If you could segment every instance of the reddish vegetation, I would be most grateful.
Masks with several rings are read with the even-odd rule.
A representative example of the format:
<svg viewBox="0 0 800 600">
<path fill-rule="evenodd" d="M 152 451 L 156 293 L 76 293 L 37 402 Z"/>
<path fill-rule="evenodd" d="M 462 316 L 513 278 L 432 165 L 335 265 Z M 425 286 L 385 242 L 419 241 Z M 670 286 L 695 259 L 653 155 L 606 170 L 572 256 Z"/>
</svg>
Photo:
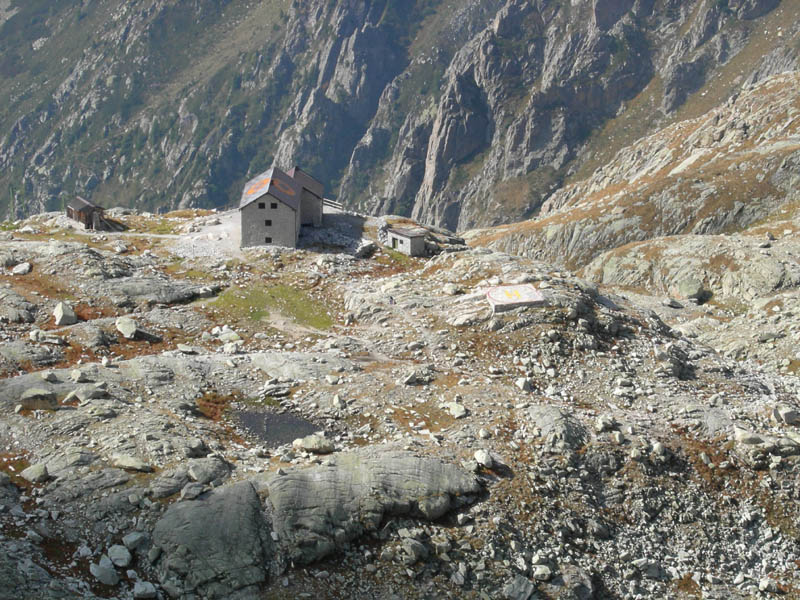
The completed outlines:
<svg viewBox="0 0 800 600">
<path fill-rule="evenodd" d="M 203 415 L 212 420 L 217 421 L 221 420 L 230 403 L 234 398 L 230 396 L 222 396 L 214 392 L 210 392 L 197 400 L 198 409 Z"/>
<path fill-rule="evenodd" d="M 92 306 L 84 303 L 80 303 L 73 306 L 73 310 L 80 321 L 88 321 L 101 318 L 115 317 L 121 314 L 119 310 L 110 305 Z"/>
<path fill-rule="evenodd" d="M 12 481 L 15 485 L 23 490 L 28 490 L 32 488 L 32 484 L 19 475 L 22 471 L 30 465 L 29 459 L 30 455 L 27 451 L 23 450 L 15 452 L 9 452 L 0 454 L 0 471 L 4 472 L 9 475 Z"/>
</svg>

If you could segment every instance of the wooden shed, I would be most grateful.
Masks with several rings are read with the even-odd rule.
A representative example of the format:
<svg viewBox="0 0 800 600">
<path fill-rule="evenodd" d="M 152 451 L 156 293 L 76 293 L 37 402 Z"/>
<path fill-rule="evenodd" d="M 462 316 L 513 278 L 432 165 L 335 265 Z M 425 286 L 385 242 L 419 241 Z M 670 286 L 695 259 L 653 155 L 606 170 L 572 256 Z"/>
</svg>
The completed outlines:
<svg viewBox="0 0 800 600">
<path fill-rule="evenodd" d="M 95 229 L 99 230 L 104 228 L 104 209 L 85 199 L 77 195 L 66 207 L 66 216 L 83 224 L 86 229 Z"/>
</svg>

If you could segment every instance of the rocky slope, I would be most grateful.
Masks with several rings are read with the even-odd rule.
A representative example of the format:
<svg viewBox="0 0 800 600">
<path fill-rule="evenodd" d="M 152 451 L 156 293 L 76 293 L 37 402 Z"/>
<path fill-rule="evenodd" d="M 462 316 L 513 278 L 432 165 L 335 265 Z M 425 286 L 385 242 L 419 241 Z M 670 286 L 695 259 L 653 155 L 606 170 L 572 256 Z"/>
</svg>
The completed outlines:
<svg viewBox="0 0 800 600">
<path fill-rule="evenodd" d="M 505 0 L 334 1 L 153 0 L 137 3 L 107 0 L 91 3 L 8 2 L 0 6 L 0 83 L 0 208 L 13 218 L 58 207 L 78 193 L 107 206 L 125 204 L 145 209 L 224 205 L 234 203 L 246 178 L 272 164 L 302 163 L 346 204 L 374 214 L 393 212 L 453 229 L 513 222 L 536 213 L 544 200 L 572 174 L 601 164 L 624 145 L 676 119 L 684 108 L 723 100 L 741 85 L 796 66 L 798 11 L 793 2 L 774 0 L 582 0 L 578 2 Z"/>
<path fill-rule="evenodd" d="M 385 221 L 352 215 L 326 214 L 326 225 L 297 250 L 273 248 L 240 252 L 228 237 L 233 214 L 118 215 L 129 231 L 97 235 L 72 230 L 61 216 L 50 213 L 5 226 L 0 246 L 3 311 L 0 318 L 0 598 L 508 598 L 798 598 L 800 426 L 796 357 L 786 363 L 775 359 L 795 347 L 800 328 L 791 269 L 776 298 L 745 313 L 689 301 L 664 303 L 643 291 L 614 293 L 546 263 L 485 249 L 465 249 L 450 239 L 449 251 L 428 259 L 408 259 L 376 244 Z M 484 293 L 489 286 L 525 282 L 538 288 L 545 303 L 493 315 Z M 716 351 L 707 344 L 711 321 L 759 337 L 758 352 Z M 776 258 L 793 251 L 788 241 L 776 240 Z M 733 240 L 742 252 L 759 256 L 748 240 Z"/>
<path fill-rule="evenodd" d="M 538 219 L 470 233 L 470 241 L 574 267 L 583 265 L 610 249 L 616 257 L 631 250 L 624 245 L 675 234 L 708 235 L 741 231 L 793 233 L 798 193 L 797 165 L 800 158 L 800 72 L 795 71 L 773 76 L 746 88 L 724 105 L 694 119 L 682 121 L 621 150 L 614 159 L 596 170 L 588 179 L 563 188 L 547 200 Z M 692 251 L 668 240 L 659 244 L 690 257 Z M 715 239 L 691 240 L 688 245 L 713 247 Z M 711 260 L 725 252 L 700 253 L 701 260 Z M 590 269 L 609 265 L 609 254 Z M 632 273 L 626 275 L 632 285 L 637 276 Z"/>
</svg>

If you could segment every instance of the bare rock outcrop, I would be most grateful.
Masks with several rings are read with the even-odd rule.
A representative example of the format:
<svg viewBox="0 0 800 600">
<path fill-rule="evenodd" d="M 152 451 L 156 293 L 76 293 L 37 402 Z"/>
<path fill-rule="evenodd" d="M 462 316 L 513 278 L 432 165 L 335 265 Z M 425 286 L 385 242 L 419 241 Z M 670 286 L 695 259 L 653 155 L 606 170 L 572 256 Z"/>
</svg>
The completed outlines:
<svg viewBox="0 0 800 600">
<path fill-rule="evenodd" d="M 241 600 L 258 597 L 258 586 L 268 579 L 267 562 L 273 553 L 268 527 L 263 515 L 261 503 L 252 483 L 242 482 L 212 492 L 196 500 L 173 504 L 155 526 L 153 533 L 153 543 L 161 552 L 157 565 L 157 571 L 162 585 L 172 597 L 186 597 L 197 595 L 211 599 L 234 598 Z"/>
<path fill-rule="evenodd" d="M 475 477 L 459 468 L 433 458 L 421 458 L 407 452 L 378 447 L 357 453 L 339 454 L 322 466 L 292 471 L 274 477 L 267 482 L 274 529 L 278 535 L 280 545 L 287 553 L 289 559 L 301 563 L 309 563 L 332 553 L 338 547 L 367 531 L 375 531 L 386 516 L 407 515 L 433 520 L 473 499 L 482 489 Z"/>
<path fill-rule="evenodd" d="M 629 243 L 678 234 L 712 234 L 740 230 L 779 212 L 784 207 L 797 200 L 798 122 L 787 117 L 797 108 L 800 73 L 793 72 L 773 76 L 741 93 L 738 97 L 698 118 L 677 123 L 620 151 L 613 160 L 597 169 L 588 179 L 561 189 L 546 201 L 538 218 L 520 223 L 472 232 L 466 236 L 473 245 L 485 245 L 574 268 L 584 265 L 603 252 Z"/>
<path fill-rule="evenodd" d="M 13 323 L 30 323 L 34 321 L 36 309 L 35 305 L 27 300 L 21 295 L 10 289 L 0 289 L 0 319 Z"/>
<path fill-rule="evenodd" d="M 686 235 L 662 238 L 632 244 L 601 254 L 583 269 L 583 275 L 598 283 L 642 288 L 674 297 L 686 297 L 681 286 L 689 280 L 697 281 L 718 300 L 745 303 L 782 291 L 794 289 L 800 285 L 800 266 L 794 258 L 800 249 L 794 235 L 788 236 L 776 241 L 770 241 L 765 237 L 751 235 L 711 236 Z"/>
</svg>

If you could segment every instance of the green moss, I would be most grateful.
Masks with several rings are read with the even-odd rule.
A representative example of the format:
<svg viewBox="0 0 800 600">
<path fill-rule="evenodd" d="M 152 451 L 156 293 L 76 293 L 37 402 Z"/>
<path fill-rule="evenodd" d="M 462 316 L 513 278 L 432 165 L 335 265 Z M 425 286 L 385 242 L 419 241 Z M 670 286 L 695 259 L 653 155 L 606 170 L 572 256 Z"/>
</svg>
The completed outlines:
<svg viewBox="0 0 800 600">
<path fill-rule="evenodd" d="M 249 407 L 261 407 L 278 408 L 281 406 L 278 400 L 270 396 L 262 397 L 249 397 L 242 400 L 241 403 Z"/>
<path fill-rule="evenodd" d="M 174 224 L 162 219 L 160 219 L 152 223 L 146 222 L 143 227 L 146 232 L 152 234 L 176 234 Z"/>
<path fill-rule="evenodd" d="M 211 279 L 212 276 L 208 273 L 200 270 L 194 269 L 190 269 L 180 274 L 184 278 L 192 280 L 206 280 Z"/>
<path fill-rule="evenodd" d="M 383 252 L 393 261 L 405 265 L 410 263 L 410 257 L 402 253 L 392 249 L 388 247 L 384 247 Z"/>
<path fill-rule="evenodd" d="M 318 329 L 329 329 L 333 323 L 332 319 L 323 305 L 301 291 L 285 285 L 281 285 L 270 288 L 267 292 L 268 297 L 282 314 L 289 316 L 299 324 L 308 326 Z"/>
<path fill-rule="evenodd" d="M 286 285 L 278 285 L 270 287 L 252 286 L 246 289 L 232 288 L 225 291 L 219 297 L 211 306 L 226 313 L 233 318 L 246 319 L 257 321 L 268 318 L 271 313 L 275 312 L 291 319 L 299 325 L 323 330 L 331 327 L 333 322 L 324 305 L 304 292 Z"/>
</svg>

